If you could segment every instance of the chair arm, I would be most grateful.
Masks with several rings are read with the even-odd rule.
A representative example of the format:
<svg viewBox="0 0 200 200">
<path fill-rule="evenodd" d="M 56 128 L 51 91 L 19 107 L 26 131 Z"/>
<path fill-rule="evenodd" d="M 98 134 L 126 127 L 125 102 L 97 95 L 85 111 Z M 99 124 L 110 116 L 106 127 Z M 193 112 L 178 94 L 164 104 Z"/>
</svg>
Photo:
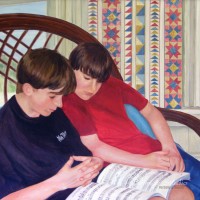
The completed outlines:
<svg viewBox="0 0 200 200">
<path fill-rule="evenodd" d="M 196 132 L 196 134 L 200 136 L 200 119 L 199 119 L 196 117 L 186 113 L 182 112 L 183 111 L 172 110 L 164 108 L 156 107 L 163 115 L 166 120 L 168 121 L 179 122 L 177 123 L 183 124 L 187 126 Z"/>
</svg>

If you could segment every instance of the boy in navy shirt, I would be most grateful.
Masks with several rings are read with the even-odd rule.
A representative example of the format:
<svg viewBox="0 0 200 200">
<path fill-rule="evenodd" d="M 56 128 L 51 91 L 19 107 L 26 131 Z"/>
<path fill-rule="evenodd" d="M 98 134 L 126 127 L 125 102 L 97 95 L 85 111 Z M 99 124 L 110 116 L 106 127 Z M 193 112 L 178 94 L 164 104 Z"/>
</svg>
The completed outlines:
<svg viewBox="0 0 200 200">
<path fill-rule="evenodd" d="M 67 94 L 73 91 L 76 85 L 75 78 L 73 71 L 70 67 L 67 59 L 54 50 L 42 48 L 29 51 L 20 61 L 17 69 L 18 93 L 9 100 L 0 110 L 0 198 L 7 199 L 38 199 L 64 199 L 78 186 L 88 184 L 99 172 L 102 167 L 103 163 L 101 159 L 95 157 L 91 157 L 91 153 L 81 142 L 78 134 L 75 129 L 60 108 L 62 105 L 62 95 Z"/>
</svg>

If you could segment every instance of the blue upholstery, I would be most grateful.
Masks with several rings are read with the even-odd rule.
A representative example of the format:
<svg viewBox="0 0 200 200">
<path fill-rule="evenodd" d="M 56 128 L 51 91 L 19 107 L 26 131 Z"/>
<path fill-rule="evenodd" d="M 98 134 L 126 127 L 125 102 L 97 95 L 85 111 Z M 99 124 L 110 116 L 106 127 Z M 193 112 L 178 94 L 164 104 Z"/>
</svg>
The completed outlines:
<svg viewBox="0 0 200 200">
<path fill-rule="evenodd" d="M 125 109 L 128 116 L 142 133 L 143 133 L 150 136 L 151 137 L 155 139 L 156 138 L 151 127 L 147 121 L 143 116 L 136 108 L 129 104 L 125 104 Z"/>
</svg>

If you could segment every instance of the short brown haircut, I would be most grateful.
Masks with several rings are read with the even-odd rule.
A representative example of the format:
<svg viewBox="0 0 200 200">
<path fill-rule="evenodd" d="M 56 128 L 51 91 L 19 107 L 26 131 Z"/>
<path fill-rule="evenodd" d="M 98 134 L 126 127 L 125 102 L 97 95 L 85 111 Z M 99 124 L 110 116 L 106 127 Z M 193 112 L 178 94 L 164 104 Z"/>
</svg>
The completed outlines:
<svg viewBox="0 0 200 200">
<path fill-rule="evenodd" d="M 81 43 L 76 46 L 71 53 L 69 57 L 70 63 L 73 69 L 75 70 L 79 70 L 85 74 L 86 74 L 91 77 L 96 79 L 100 82 L 103 82 L 108 79 L 109 76 L 111 75 L 112 67 L 114 64 L 114 62 L 110 54 L 106 48 L 102 45 L 100 43 L 96 43 L 86 42 L 85 43 Z"/>
<path fill-rule="evenodd" d="M 52 50 L 45 48 L 36 49 L 30 50 L 23 56 L 18 65 L 17 70 L 18 89 L 21 93 L 21 85 L 25 83 L 29 83 L 33 87 L 36 89 L 42 89 L 46 88 L 53 89 L 58 89 L 64 87 L 60 94 L 67 94 L 74 91 L 76 84 L 75 76 L 73 71 L 68 60 L 63 56 L 55 50 Z"/>
</svg>

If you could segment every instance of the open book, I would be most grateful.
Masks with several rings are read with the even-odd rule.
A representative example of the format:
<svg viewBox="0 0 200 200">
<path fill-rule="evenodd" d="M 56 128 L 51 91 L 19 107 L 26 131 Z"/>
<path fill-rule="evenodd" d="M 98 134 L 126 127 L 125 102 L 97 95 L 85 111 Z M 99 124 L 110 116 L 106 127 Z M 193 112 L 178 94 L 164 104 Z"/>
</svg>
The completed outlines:
<svg viewBox="0 0 200 200">
<path fill-rule="evenodd" d="M 173 186 L 177 183 L 181 181 L 190 179 L 190 174 L 185 172 L 182 173 L 162 170 L 143 168 L 136 167 L 118 164 L 110 164 L 102 171 L 98 178 L 97 183 L 92 182 L 88 185 L 84 187 L 79 187 L 75 190 L 68 196 L 67 200 L 118 200 L 116 199 L 125 200 L 146 200 L 154 196 L 161 196 L 167 199 L 170 191 Z"/>
</svg>

